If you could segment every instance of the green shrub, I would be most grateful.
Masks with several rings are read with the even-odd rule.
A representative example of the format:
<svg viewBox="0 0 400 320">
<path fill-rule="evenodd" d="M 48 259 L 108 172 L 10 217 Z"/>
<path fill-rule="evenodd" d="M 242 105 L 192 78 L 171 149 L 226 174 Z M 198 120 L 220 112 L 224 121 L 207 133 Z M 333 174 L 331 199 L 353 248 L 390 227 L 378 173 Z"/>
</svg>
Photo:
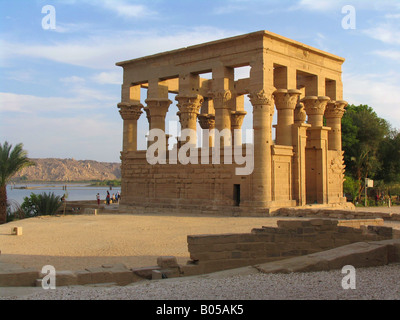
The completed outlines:
<svg viewBox="0 0 400 320">
<path fill-rule="evenodd" d="M 53 193 L 48 193 L 36 194 L 32 193 L 29 197 L 25 197 L 21 207 L 27 217 L 31 217 L 45 215 L 55 215 L 62 205 L 61 197 L 57 196 Z"/>
</svg>

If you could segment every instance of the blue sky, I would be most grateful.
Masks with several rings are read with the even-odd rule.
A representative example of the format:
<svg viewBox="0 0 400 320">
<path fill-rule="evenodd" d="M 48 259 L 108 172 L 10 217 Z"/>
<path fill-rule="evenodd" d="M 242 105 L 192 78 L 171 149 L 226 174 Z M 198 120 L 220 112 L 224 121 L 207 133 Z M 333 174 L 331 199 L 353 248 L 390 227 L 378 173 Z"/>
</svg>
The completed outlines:
<svg viewBox="0 0 400 320">
<path fill-rule="evenodd" d="M 383 118 L 389 121 L 394 128 L 400 129 L 400 0 L 371 1 L 367 0 L 213 0 L 155 0 L 151 1 L 109 0 L 0 0 L 0 141 L 8 141 L 14 144 L 21 142 L 32 158 L 44 158 L 49 157 L 118 162 L 122 146 L 122 121 L 117 109 L 122 81 L 122 69 L 115 66 L 116 62 L 232 36 L 263 30 L 267 30 L 345 58 L 343 69 L 344 99 L 353 104 L 368 104 Z M 46 17 L 41 8 L 51 4 L 56 10 L 56 28 L 48 31 L 42 27 L 42 20 Z M 351 5 L 356 12 L 355 29 L 344 29 L 341 22 L 346 16 L 341 9 L 346 5 Z M 145 116 L 141 115 L 139 136 L 144 135 L 147 129 Z M 177 119 L 172 106 L 168 119 Z M 139 146 L 145 146 L 144 137 L 139 139 Z M 250 114 L 246 120 L 247 125 L 252 122 Z M 247 102 L 246 109 L 251 114 L 251 108 Z"/>
</svg>

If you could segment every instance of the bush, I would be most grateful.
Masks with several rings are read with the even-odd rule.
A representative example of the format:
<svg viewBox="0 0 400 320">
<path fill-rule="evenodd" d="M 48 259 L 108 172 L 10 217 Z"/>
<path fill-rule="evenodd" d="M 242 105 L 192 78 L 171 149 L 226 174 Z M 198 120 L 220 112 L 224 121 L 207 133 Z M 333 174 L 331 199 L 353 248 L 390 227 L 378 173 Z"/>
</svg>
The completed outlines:
<svg viewBox="0 0 400 320">
<path fill-rule="evenodd" d="M 21 207 L 16 201 L 12 200 L 8 200 L 7 207 L 7 222 L 9 222 L 19 220 L 26 218 L 25 212 L 23 211 Z"/>
<path fill-rule="evenodd" d="M 31 217 L 45 215 L 55 215 L 62 205 L 61 197 L 57 196 L 53 193 L 48 193 L 36 194 L 32 193 L 29 197 L 25 197 L 21 207 L 27 217 Z"/>
<path fill-rule="evenodd" d="M 355 203 L 356 200 L 358 196 L 358 192 L 360 187 L 360 185 L 359 181 L 353 179 L 353 178 L 349 176 L 345 176 L 345 180 L 343 184 L 343 191 L 346 196 L 347 199 L 352 202 Z"/>
</svg>

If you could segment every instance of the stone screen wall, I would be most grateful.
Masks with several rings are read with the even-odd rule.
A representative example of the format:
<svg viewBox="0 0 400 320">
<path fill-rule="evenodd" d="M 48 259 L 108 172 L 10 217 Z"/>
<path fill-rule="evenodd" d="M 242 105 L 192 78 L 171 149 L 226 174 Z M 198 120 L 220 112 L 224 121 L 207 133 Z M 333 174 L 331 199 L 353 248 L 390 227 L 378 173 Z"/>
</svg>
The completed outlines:
<svg viewBox="0 0 400 320">
<path fill-rule="evenodd" d="M 388 239 L 392 239 L 392 228 L 380 226 L 376 222 L 372 221 L 373 226 L 363 226 L 356 228 L 345 226 L 340 226 L 338 220 L 324 219 L 312 219 L 310 220 L 282 220 L 277 222 L 277 227 L 265 227 L 252 229 L 251 233 L 210 235 L 191 235 L 187 238 L 191 261 L 187 267 L 183 269 L 185 274 L 196 273 L 206 273 L 252 265 L 314 253 L 342 246 L 356 242 L 367 241 L 376 241 Z"/>
</svg>

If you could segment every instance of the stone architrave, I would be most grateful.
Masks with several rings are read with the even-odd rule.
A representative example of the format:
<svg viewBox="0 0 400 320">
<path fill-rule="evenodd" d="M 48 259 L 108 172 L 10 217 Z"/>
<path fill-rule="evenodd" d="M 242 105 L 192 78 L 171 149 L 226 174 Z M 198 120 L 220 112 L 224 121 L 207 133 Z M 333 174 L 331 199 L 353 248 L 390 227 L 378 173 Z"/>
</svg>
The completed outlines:
<svg viewBox="0 0 400 320">
<path fill-rule="evenodd" d="M 274 107 L 274 98 L 272 92 L 269 93 L 263 89 L 249 94 L 250 101 L 253 107 L 253 119 L 254 141 L 254 160 L 253 183 L 253 205 L 261 207 L 268 207 L 271 200 L 271 192 L 272 188 L 271 181 L 271 147 L 272 143 L 271 128 L 271 114 Z"/>
<path fill-rule="evenodd" d="M 347 107 L 348 103 L 345 101 L 329 101 L 325 113 L 326 123 L 327 127 L 332 128 L 328 135 L 328 146 L 329 150 L 333 150 L 342 151 L 342 143 L 341 124 L 342 118 L 345 112 L 345 108 Z"/>
<path fill-rule="evenodd" d="M 274 93 L 275 104 L 278 111 L 278 120 L 276 130 L 276 144 L 281 145 L 292 146 L 292 126 L 294 122 L 294 111 L 296 107 L 301 91 L 297 90 L 278 89 Z"/>
<path fill-rule="evenodd" d="M 124 103 L 119 103 L 118 106 L 120 114 L 123 120 L 123 152 L 133 151 L 137 151 L 137 122 L 143 112 L 141 110 L 143 107 L 143 105 L 139 103 L 134 104 Z"/>
</svg>

